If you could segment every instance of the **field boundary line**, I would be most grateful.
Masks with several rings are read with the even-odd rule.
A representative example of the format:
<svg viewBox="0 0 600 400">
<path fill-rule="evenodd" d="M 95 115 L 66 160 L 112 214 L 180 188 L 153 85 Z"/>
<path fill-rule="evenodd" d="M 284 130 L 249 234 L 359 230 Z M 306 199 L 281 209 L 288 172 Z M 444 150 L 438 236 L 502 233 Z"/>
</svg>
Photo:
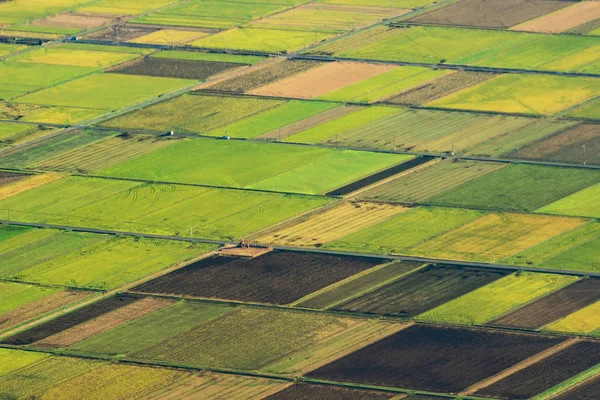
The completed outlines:
<svg viewBox="0 0 600 400">
<path fill-rule="evenodd" d="M 499 373 L 481 381 L 469 387 L 460 393 L 462 395 L 470 395 L 475 393 L 480 390 L 490 386 L 529 367 L 545 360 L 550 357 L 563 351 L 578 343 L 581 339 L 577 338 L 573 338 L 562 342 L 531 357 L 528 358 L 511 367 L 510 367 Z"/>
<path fill-rule="evenodd" d="M 47 288 L 65 289 L 75 291 L 83 291 L 95 293 L 104 293 L 108 290 L 103 289 L 91 288 L 82 287 L 56 284 L 39 282 L 18 280 L 19 279 L 0 278 L 0 282 L 12 283 L 29 285 Z"/>
</svg>

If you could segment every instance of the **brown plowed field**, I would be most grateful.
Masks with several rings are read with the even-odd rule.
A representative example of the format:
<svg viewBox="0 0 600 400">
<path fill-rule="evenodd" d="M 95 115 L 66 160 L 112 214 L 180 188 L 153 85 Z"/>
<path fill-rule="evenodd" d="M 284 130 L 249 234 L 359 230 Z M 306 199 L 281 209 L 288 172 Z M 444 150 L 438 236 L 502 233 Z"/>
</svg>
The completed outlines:
<svg viewBox="0 0 600 400">
<path fill-rule="evenodd" d="M 442 8 L 414 17 L 409 21 L 446 25 L 453 25 L 486 27 L 507 28 L 573 4 L 572 2 L 551 0 L 463 0 Z"/>
<path fill-rule="evenodd" d="M 421 105 L 445 96 L 455 92 L 475 85 L 498 76 L 498 74 L 482 72 L 459 71 L 439 78 L 413 89 L 406 91 L 399 95 L 386 101 L 397 104 Z"/>
<path fill-rule="evenodd" d="M 71 346 L 79 342 L 104 332 L 172 304 L 174 300 L 145 298 L 122 307 L 110 313 L 104 314 L 97 318 L 60 332 L 35 343 L 34 346 L 54 348 L 62 348 Z"/>
<path fill-rule="evenodd" d="M 593 20 L 600 18 L 600 1 L 585 1 L 578 2 L 571 6 L 547 15 L 512 27 L 511 30 L 548 33 L 560 33 Z"/>
<path fill-rule="evenodd" d="M 560 319 L 578 310 L 594 303 L 600 299 L 600 279 L 595 279 L 591 278 L 580 281 L 574 283 L 537 301 L 488 323 L 488 325 L 493 325 L 534 329 L 542 327 Z"/>
<path fill-rule="evenodd" d="M 251 89 L 268 84 L 298 73 L 317 67 L 323 63 L 315 61 L 293 60 L 287 60 L 278 62 L 271 63 L 261 68 L 254 69 L 248 73 L 218 82 L 203 88 L 204 89 L 242 93 Z"/>
<path fill-rule="evenodd" d="M 2 341 L 2 343 L 16 345 L 28 345 L 44 339 L 63 331 L 103 315 L 137 301 L 144 297 L 135 295 L 119 295 L 106 299 L 102 300 L 85 307 L 80 308 L 74 311 L 56 318 L 10 337 Z"/>
<path fill-rule="evenodd" d="M 24 322 L 52 311 L 83 299 L 90 296 L 93 292 L 82 291 L 78 290 L 74 291 L 66 290 L 52 294 L 34 302 L 28 303 L 0 316 L 0 331 Z"/>
<path fill-rule="evenodd" d="M 587 382 L 582 385 L 559 396 L 553 400 L 596 400 L 600 399 L 600 376 Z"/>
<path fill-rule="evenodd" d="M 10 172 L 0 171 L 0 186 L 6 185 L 23 179 L 27 177 L 28 177 L 32 176 L 27 174 L 22 174 Z"/>
<path fill-rule="evenodd" d="M 556 354 L 543 360 L 477 392 L 477 395 L 490 396 L 503 399 L 526 400 L 553 387 L 558 384 L 591 368 L 600 363 L 600 342 L 579 342 Z"/>
<path fill-rule="evenodd" d="M 277 304 L 288 304 L 322 288 L 386 261 L 378 258 L 355 257 L 282 251 L 273 251 L 262 256 L 251 259 L 220 256 L 209 257 L 134 288 L 133 290 L 143 292 L 194 296 L 208 298 L 216 298 Z"/>
<path fill-rule="evenodd" d="M 390 65 L 384 65 L 353 62 L 331 62 L 310 70 L 296 74 L 292 76 L 258 88 L 251 91 L 251 94 L 268 96 L 285 97 L 304 99 L 312 99 L 341 88 L 391 70 L 397 67 Z"/>
<path fill-rule="evenodd" d="M 468 329 L 449 328 L 415 325 L 336 361 L 309 374 L 313 378 L 336 380 L 431 391 L 456 393 L 486 378 L 505 370 L 513 365 L 561 342 L 562 338 L 551 337 L 539 335 Z"/>
<path fill-rule="evenodd" d="M 235 63 L 188 60 L 151 57 L 146 57 L 133 63 L 128 63 L 123 67 L 112 69 L 111 72 L 125 74 L 151 76 L 175 78 L 188 79 L 205 79 L 211 76 L 236 68 L 240 68 L 242 65 Z"/>
<path fill-rule="evenodd" d="M 377 391 L 360 390 L 331 386 L 307 384 L 296 384 L 265 398 L 265 400 L 313 400 L 317 399 L 326 400 L 383 400 L 390 399 L 396 395 Z"/>
<path fill-rule="evenodd" d="M 338 310 L 408 317 L 413 317 L 503 277 L 507 275 L 506 271 L 465 267 L 444 267 L 428 266 L 392 283 L 335 307 Z"/>
</svg>

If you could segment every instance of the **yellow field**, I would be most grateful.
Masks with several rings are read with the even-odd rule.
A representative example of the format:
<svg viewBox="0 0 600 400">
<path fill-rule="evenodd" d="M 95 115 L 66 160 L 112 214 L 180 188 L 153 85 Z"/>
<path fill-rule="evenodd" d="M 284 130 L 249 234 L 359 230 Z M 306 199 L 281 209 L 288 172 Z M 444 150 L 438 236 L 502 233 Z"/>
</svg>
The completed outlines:
<svg viewBox="0 0 600 400">
<path fill-rule="evenodd" d="M 291 246 L 314 246 L 330 242 L 341 238 L 349 234 L 376 224 L 408 210 L 408 208 L 401 206 L 360 202 L 346 202 L 338 206 L 327 210 L 321 213 L 314 215 L 299 223 L 258 238 L 257 242 Z"/>
<path fill-rule="evenodd" d="M 82 108 L 62 107 L 49 107 L 47 108 L 41 108 L 29 113 L 22 119 L 23 121 L 56 124 L 64 124 L 68 125 L 81 122 L 93 118 L 97 117 L 105 113 L 106 111 Z"/>
<path fill-rule="evenodd" d="M 24 179 L 8 185 L 0 187 L 0 200 L 2 200 L 16 195 L 34 188 L 57 180 L 65 176 L 64 174 L 56 173 L 48 173 L 40 175 L 34 175 L 30 178 Z"/>
<path fill-rule="evenodd" d="M 418 245 L 410 249 L 410 254 L 423 255 L 431 257 L 490 262 L 498 262 L 545 241 L 553 237 L 571 230 L 585 223 L 584 219 L 560 217 L 505 213 L 503 214 L 488 214 L 456 229 Z"/>
<path fill-rule="evenodd" d="M 100 1 L 93 2 L 89 5 L 78 9 L 77 11 L 84 13 L 133 15 L 166 6 L 178 2 L 175 0 L 129 0 L 125 2 L 121 0 L 98 0 Z"/>
<path fill-rule="evenodd" d="M 169 29 L 163 29 L 131 40 L 131 42 L 137 43 L 152 44 L 175 45 L 182 45 L 209 35 L 208 33 L 199 31 L 192 31 Z"/>
<path fill-rule="evenodd" d="M 578 311 L 564 318 L 545 327 L 544 329 L 556 331 L 578 333 L 591 333 L 600 329 L 600 301 L 597 302 Z"/>
<path fill-rule="evenodd" d="M 101 68 L 117 64 L 140 57 L 138 54 L 118 52 L 99 51 L 78 49 L 58 48 L 40 48 L 15 59 L 17 61 L 43 63 L 43 64 L 66 65 Z"/>
</svg>

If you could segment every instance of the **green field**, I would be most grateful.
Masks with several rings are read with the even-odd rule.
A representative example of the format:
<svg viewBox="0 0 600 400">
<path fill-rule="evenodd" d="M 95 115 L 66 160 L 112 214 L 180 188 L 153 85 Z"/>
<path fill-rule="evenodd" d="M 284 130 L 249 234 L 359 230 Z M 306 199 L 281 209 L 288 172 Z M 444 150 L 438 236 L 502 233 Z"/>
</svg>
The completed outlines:
<svg viewBox="0 0 600 400">
<path fill-rule="evenodd" d="M 266 60 L 264 57 L 256 56 L 250 56 L 221 53 L 190 52 L 186 51 L 169 50 L 163 51 L 152 54 L 151 57 L 188 60 L 203 61 L 237 63 L 241 64 L 250 65 Z"/>
<path fill-rule="evenodd" d="M 82 107 L 106 110 L 117 110 L 130 105 L 155 98 L 162 94 L 185 88 L 192 85 L 195 81 L 178 79 L 129 75 L 99 73 L 46 89 L 20 98 L 19 102 L 48 105 Z M 19 63 L 23 65 L 29 64 Z"/>
<path fill-rule="evenodd" d="M 225 240 L 235 239 L 328 203 L 330 199 L 293 195 L 285 195 L 221 189 L 211 189 L 187 186 L 142 184 L 134 182 L 88 178 L 69 177 L 30 190 L 0 201 L 0 210 L 10 209 L 10 219 L 27 222 L 41 222 L 149 233 L 189 236 Z"/>
<path fill-rule="evenodd" d="M 129 0 L 125 3 L 119 0 L 98 0 L 100 1 L 88 2 L 84 7 L 80 7 L 78 11 L 85 13 L 134 15 L 166 6 L 170 4 L 175 4 L 177 0 Z"/>
<path fill-rule="evenodd" d="M 571 276 L 524 272 L 512 274 L 440 306 L 416 317 L 420 320 L 438 322 L 477 325 L 485 323 L 509 312 L 538 298 L 557 290 L 578 280 L 578 277 Z"/>
<path fill-rule="evenodd" d="M 43 287 L 25 284 L 6 282 L 0 282 L 0 316 L 21 306 L 31 302 L 34 302 L 59 291 L 61 289 Z"/>
<path fill-rule="evenodd" d="M 13 0 L 15 1 L 4 2 L 0 4 L 0 24 L 19 24 L 26 23 L 30 21 L 61 12 L 82 4 L 88 3 L 90 0 L 57 0 L 37 2 L 33 2 L 29 0 Z"/>
<path fill-rule="evenodd" d="M 57 47 L 55 48 L 39 48 L 16 57 L 12 57 L 11 61 L 28 62 L 58 65 L 68 65 L 84 67 L 103 68 L 137 58 L 138 54 L 130 53 L 116 52 L 89 50 L 80 49 L 65 47 Z"/>
<path fill-rule="evenodd" d="M 0 144 L 10 144 L 26 136 L 31 132 L 37 130 L 37 126 L 33 125 L 20 124 L 16 124 L 7 122 L 0 122 Z"/>
<path fill-rule="evenodd" d="M 19 370 L 28 366 L 29 365 L 34 364 L 50 356 L 42 353 L 24 352 L 16 350 L 6 349 L 0 349 L 0 377 L 10 374 L 11 372 Z"/>
<path fill-rule="evenodd" d="M 431 106 L 443 108 L 541 115 L 551 115 L 579 104 L 596 96 L 600 88 L 600 83 L 596 78 L 582 77 L 570 77 L 547 75 L 508 74 L 482 83 L 471 88 L 468 88 L 427 104 Z"/>
<path fill-rule="evenodd" d="M 345 237 L 325 246 L 326 248 L 350 251 L 356 251 L 385 254 L 389 253 L 396 254 L 406 253 L 406 249 L 419 243 L 474 220 L 483 214 L 475 210 L 420 207 L 401 214 L 381 223 Z"/>
<path fill-rule="evenodd" d="M 580 118 L 597 120 L 600 119 L 600 99 L 596 99 L 578 108 L 573 111 L 569 113 L 570 116 Z"/>
<path fill-rule="evenodd" d="M 428 202 L 438 205 L 468 207 L 480 209 L 512 211 L 531 211 L 583 189 L 600 181 L 600 172 L 591 170 L 528 165 L 514 164 L 488 174 L 464 184 L 452 190 L 430 199 Z"/>
<path fill-rule="evenodd" d="M 596 185 L 583 189 L 564 198 L 562 198 L 535 211 L 542 213 L 546 213 L 576 216 L 600 218 L 600 204 L 598 200 L 600 197 L 600 184 L 596 184 Z"/>
<path fill-rule="evenodd" d="M 0 57 L 5 57 L 16 52 L 17 52 L 27 48 L 26 47 L 22 45 L 18 45 L 10 44 L 0 43 Z"/>
<path fill-rule="evenodd" d="M 318 3 L 333 4 L 356 6 L 362 6 L 369 5 L 375 7 L 387 7 L 408 8 L 412 8 L 423 7 L 430 4 L 434 2 L 434 0 L 369 0 L 367 5 L 365 4 L 365 0 L 319 0 Z"/>
<path fill-rule="evenodd" d="M 591 334 L 596 336 L 600 336 L 600 302 L 595 303 L 586 307 L 568 316 L 545 327 L 548 330 L 584 334 Z"/>
</svg>

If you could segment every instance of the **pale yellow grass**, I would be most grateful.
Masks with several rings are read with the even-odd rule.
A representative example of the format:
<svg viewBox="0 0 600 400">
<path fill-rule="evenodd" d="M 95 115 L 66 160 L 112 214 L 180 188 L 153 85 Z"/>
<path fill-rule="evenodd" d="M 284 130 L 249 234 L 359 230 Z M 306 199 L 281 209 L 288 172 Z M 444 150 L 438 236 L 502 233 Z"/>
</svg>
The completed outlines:
<svg viewBox="0 0 600 400">
<path fill-rule="evenodd" d="M 67 175 L 66 174 L 58 173 L 45 173 L 47 174 L 34 175 L 30 178 L 24 179 L 16 182 L 12 184 L 0 187 L 0 200 L 2 200 L 16 195 L 34 188 L 40 186 L 50 183 L 59 179 Z"/>
<path fill-rule="evenodd" d="M 148 44 L 178 45 L 186 44 L 194 40 L 208 36 L 208 33 L 199 31 L 178 30 L 172 29 L 163 29 L 131 40 L 131 42 L 137 43 Z"/>
<path fill-rule="evenodd" d="M 512 30 L 549 33 L 559 33 L 596 19 L 600 17 L 600 1 L 583 1 L 541 17 L 535 19 L 509 28 Z"/>
<path fill-rule="evenodd" d="M 409 209 L 403 206 L 362 202 L 345 202 L 338 206 L 312 216 L 305 220 L 292 226 L 286 227 L 257 239 L 257 242 L 290 246 L 315 246 L 336 240 L 355 232 L 384 221 Z"/>
<path fill-rule="evenodd" d="M 576 312 L 566 317 L 547 326 L 545 329 L 556 331 L 576 333 L 590 333 L 600 329 L 600 301 L 599 301 Z"/>
</svg>

